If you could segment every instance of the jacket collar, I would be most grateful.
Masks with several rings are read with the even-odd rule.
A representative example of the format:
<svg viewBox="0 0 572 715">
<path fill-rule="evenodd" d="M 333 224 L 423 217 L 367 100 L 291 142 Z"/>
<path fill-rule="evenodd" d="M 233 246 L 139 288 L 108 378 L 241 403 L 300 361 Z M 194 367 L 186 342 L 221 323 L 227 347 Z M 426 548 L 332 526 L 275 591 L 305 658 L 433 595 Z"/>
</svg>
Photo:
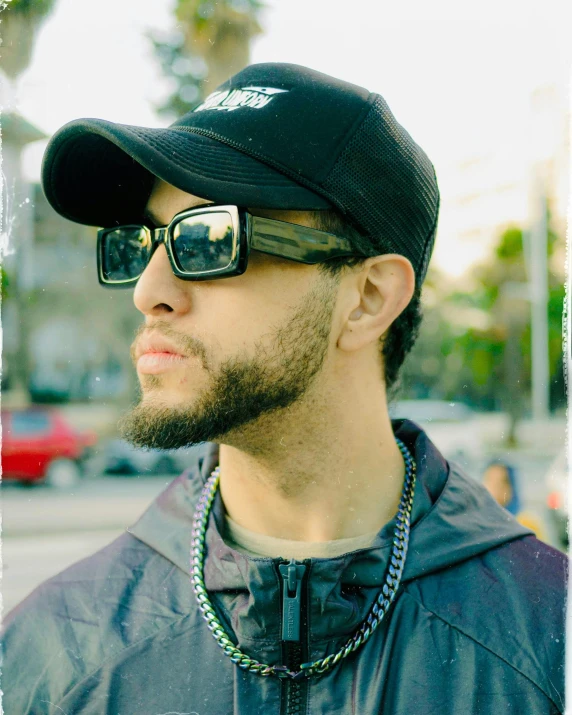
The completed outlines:
<svg viewBox="0 0 572 715">
<path fill-rule="evenodd" d="M 423 431 L 412 422 L 400 420 L 394 422 L 394 432 L 412 452 L 417 464 L 417 480 L 412 513 L 409 549 L 402 579 L 403 583 L 487 551 L 502 543 L 530 533 L 495 503 L 483 487 L 448 464 Z M 222 609 L 228 610 L 232 626 L 240 641 L 279 638 L 280 579 L 277 567 L 279 559 L 247 557 L 228 546 L 221 535 L 224 513 L 222 501 L 217 494 L 206 535 L 205 585 Z M 343 634 L 353 632 L 365 618 L 384 581 L 395 525 L 394 519 L 384 526 L 372 547 L 330 559 L 312 559 L 307 561 L 310 612 L 309 616 L 310 638 L 315 641 L 331 638 L 333 633 Z M 204 483 L 218 462 L 218 447 L 206 444 L 195 466 L 176 479 L 157 499 L 130 531 L 133 535 L 170 560 L 187 574 L 194 509 Z"/>
</svg>

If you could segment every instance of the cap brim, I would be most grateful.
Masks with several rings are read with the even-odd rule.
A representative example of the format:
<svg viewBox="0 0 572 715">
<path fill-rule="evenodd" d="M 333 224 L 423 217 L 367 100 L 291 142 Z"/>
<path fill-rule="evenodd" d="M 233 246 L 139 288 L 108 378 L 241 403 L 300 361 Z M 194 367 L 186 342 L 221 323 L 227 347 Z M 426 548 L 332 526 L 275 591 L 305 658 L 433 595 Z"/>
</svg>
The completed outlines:
<svg viewBox="0 0 572 715">
<path fill-rule="evenodd" d="M 140 222 L 155 178 L 159 178 L 187 192 L 214 202 L 261 208 L 312 210 L 331 208 L 331 204 L 326 199 L 273 168 L 218 140 L 180 128 L 146 128 L 120 124 L 98 119 L 80 119 L 67 124 L 54 135 L 45 153 L 42 170 L 42 182 L 47 199 L 56 211 L 70 220 L 87 225 L 106 226 Z"/>
</svg>

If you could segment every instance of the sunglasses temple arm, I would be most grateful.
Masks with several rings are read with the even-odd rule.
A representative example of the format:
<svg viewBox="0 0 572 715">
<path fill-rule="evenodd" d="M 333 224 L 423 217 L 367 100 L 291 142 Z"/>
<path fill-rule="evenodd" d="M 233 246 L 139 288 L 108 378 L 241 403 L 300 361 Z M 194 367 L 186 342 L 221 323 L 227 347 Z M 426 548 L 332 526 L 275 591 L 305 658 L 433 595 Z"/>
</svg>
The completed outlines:
<svg viewBox="0 0 572 715">
<path fill-rule="evenodd" d="M 309 264 L 316 264 L 335 257 L 357 255 L 348 240 L 329 233 L 308 227 L 267 218 L 252 216 L 251 221 L 251 248 L 266 253 Z"/>
</svg>

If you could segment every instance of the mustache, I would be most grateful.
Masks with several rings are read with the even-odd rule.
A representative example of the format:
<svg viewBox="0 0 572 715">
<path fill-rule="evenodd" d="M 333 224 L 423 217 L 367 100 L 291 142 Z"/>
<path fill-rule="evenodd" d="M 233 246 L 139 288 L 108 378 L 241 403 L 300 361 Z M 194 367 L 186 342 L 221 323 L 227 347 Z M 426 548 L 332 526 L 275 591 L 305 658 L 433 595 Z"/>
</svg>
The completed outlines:
<svg viewBox="0 0 572 715">
<path fill-rule="evenodd" d="M 151 325 L 141 324 L 135 333 L 135 337 L 130 349 L 131 358 L 134 364 L 136 361 L 136 357 L 135 353 L 138 342 L 145 333 L 152 332 L 169 340 L 182 354 L 199 358 L 204 369 L 210 370 L 210 362 L 207 351 L 203 343 L 194 337 L 181 333 L 173 329 L 171 325 L 166 321 L 158 320 Z"/>
</svg>

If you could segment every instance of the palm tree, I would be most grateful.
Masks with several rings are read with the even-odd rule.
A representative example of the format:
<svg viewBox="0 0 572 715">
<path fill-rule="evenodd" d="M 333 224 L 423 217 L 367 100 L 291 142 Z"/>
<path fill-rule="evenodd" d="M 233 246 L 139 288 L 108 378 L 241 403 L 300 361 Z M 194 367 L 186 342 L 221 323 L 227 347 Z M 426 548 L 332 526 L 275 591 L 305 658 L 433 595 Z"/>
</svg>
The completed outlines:
<svg viewBox="0 0 572 715">
<path fill-rule="evenodd" d="M 53 8 L 56 0 L 9 0 L 0 16 L 0 32 L 2 39 L 2 44 L 0 49 L 2 69 L 10 79 L 14 79 L 28 67 L 31 57 L 36 32 L 42 22 Z"/>
<path fill-rule="evenodd" d="M 29 377 L 28 334 L 28 297 L 20 280 L 8 281 L 7 268 L 17 277 L 19 268 L 23 275 L 22 265 L 29 259 L 33 242 L 33 220 L 31 212 L 31 204 L 24 201 L 30 189 L 22 175 L 21 154 L 24 146 L 31 142 L 44 138 L 44 134 L 15 111 L 12 98 L 12 86 L 17 78 L 28 66 L 31 59 L 36 31 L 53 7 L 55 0 L 11 0 L 0 3 L 2 9 L 0 16 L 0 82 L 9 90 L 5 93 L 8 98 L 1 111 L 3 175 L 8 179 L 2 190 L 2 205 L 0 230 L 7 235 L 12 231 L 17 232 L 17 263 L 14 256 L 9 266 L 3 266 L 1 273 L 1 296 L 12 301 L 18 332 L 17 345 L 8 356 L 8 365 L 14 365 L 8 373 L 26 393 Z M 8 296 L 6 290 L 9 282 L 11 283 Z M 15 213 L 11 206 L 18 206 Z"/>
<path fill-rule="evenodd" d="M 178 30 L 165 38 L 151 37 L 165 73 L 176 80 L 176 90 L 160 110 L 179 116 L 230 76 L 249 64 L 250 40 L 261 31 L 258 19 L 262 4 L 259 0 L 178 0 L 175 9 Z"/>
</svg>

